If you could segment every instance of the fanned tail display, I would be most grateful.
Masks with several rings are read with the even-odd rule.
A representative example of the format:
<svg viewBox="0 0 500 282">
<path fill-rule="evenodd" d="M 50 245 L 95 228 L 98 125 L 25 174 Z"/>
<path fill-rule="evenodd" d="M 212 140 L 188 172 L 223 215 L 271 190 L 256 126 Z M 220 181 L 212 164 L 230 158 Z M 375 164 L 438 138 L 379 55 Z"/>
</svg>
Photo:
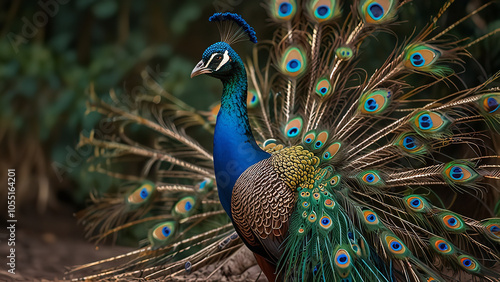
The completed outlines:
<svg viewBox="0 0 500 282">
<path fill-rule="evenodd" d="M 495 30 L 472 42 L 448 36 L 449 30 L 493 4 L 488 2 L 454 24 L 442 29 L 436 23 L 453 1 L 447 1 L 423 30 L 403 36 L 381 65 L 371 72 L 363 66 L 370 58 L 364 50 L 376 47 L 373 38 L 399 24 L 398 13 L 411 1 L 381 0 L 363 0 L 350 3 L 332 0 L 291 1 L 269 0 L 265 6 L 275 31 L 272 41 L 257 42 L 255 31 L 241 16 L 231 13 L 216 13 L 209 19 L 219 25 L 223 39 L 206 49 L 191 76 L 206 74 L 223 81 L 222 102 L 207 111 L 196 111 L 149 80 L 153 91 L 136 96 L 129 107 L 122 106 L 114 93 L 107 104 L 92 94 L 88 106 L 89 110 L 101 113 L 116 129 L 108 136 L 81 136 L 81 145 L 94 145 L 96 157 L 106 160 L 93 168 L 125 182 L 117 193 L 93 197 L 93 204 L 79 214 L 89 236 L 101 241 L 135 225 L 149 230 L 141 249 L 124 255 L 76 267 L 72 271 L 101 267 L 109 263 L 116 264 L 82 279 L 112 279 L 134 277 L 171 279 L 189 274 L 209 264 L 223 265 L 240 248 L 250 248 L 269 281 L 500 281 L 499 263 L 500 221 L 493 210 L 499 194 L 500 167 L 498 150 L 494 146 L 500 132 L 500 89 L 494 87 L 500 72 L 475 87 L 460 87 L 456 67 L 465 68 L 469 47 L 500 30 Z M 256 43 L 252 57 L 243 61 L 230 45 L 244 38 Z M 203 132 L 204 138 L 215 140 L 212 153 L 187 133 L 193 129 Z M 134 176 L 119 171 L 129 164 L 142 170 Z M 435 99 L 429 95 L 436 88 L 447 94 Z M 135 140 L 132 130 L 147 138 Z"/>
</svg>

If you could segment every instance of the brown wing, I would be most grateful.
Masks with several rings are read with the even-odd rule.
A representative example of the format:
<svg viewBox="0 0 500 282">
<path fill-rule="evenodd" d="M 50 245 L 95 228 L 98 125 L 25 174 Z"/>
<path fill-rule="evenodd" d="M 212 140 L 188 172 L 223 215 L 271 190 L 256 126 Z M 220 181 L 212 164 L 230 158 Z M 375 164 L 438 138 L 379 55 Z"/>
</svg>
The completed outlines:
<svg viewBox="0 0 500 282">
<path fill-rule="evenodd" d="M 287 233 L 290 217 L 293 211 L 296 199 L 295 192 L 286 185 L 272 166 L 272 158 L 269 158 L 253 165 L 249 168 L 238 178 L 233 189 L 231 208 L 233 219 L 233 224 L 247 246 L 254 252 L 264 257 L 272 262 L 276 263 L 282 253 L 280 246 L 284 240 Z"/>
</svg>

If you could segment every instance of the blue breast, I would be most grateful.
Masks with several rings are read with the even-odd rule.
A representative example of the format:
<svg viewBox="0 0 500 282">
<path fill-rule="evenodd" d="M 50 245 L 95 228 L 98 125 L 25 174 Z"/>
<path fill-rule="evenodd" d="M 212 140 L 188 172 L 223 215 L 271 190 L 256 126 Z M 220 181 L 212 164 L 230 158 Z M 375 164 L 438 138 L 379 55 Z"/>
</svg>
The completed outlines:
<svg viewBox="0 0 500 282">
<path fill-rule="evenodd" d="M 260 161 L 270 157 L 270 153 L 265 152 L 259 148 L 250 132 L 250 128 L 245 127 L 249 124 L 240 121 L 233 115 L 221 109 L 218 116 L 214 137 L 214 163 L 215 173 L 219 196 L 221 203 L 227 214 L 231 217 L 231 196 L 234 185 L 239 176 L 248 168 L 254 164 Z"/>
</svg>

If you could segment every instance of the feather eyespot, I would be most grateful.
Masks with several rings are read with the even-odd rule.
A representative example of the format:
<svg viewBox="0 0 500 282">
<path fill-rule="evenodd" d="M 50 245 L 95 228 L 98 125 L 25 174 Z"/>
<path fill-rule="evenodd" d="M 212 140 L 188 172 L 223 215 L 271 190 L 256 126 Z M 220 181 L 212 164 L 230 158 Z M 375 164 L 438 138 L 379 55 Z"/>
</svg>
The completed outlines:
<svg viewBox="0 0 500 282">
<path fill-rule="evenodd" d="M 300 61 L 296 59 L 291 59 L 287 64 L 287 71 L 291 72 L 295 72 L 299 70 L 301 66 L 301 62 Z"/>
<path fill-rule="evenodd" d="M 307 134 L 306 135 L 303 140 L 306 144 L 310 144 L 311 143 L 315 140 L 316 136 L 315 132 L 311 132 Z"/>
<path fill-rule="evenodd" d="M 212 188 L 213 186 L 213 180 L 209 178 L 207 178 L 202 181 L 196 184 L 195 187 L 197 188 L 198 192 L 206 192 Z"/>
<path fill-rule="evenodd" d="M 333 187 L 337 186 L 338 182 L 339 184 L 340 176 L 336 175 L 332 177 L 329 181 L 329 183 L 330 187 Z"/>
<path fill-rule="evenodd" d="M 483 113 L 492 114 L 498 114 L 498 110 L 500 107 L 500 102 L 499 104 L 500 99 L 500 95 L 497 93 L 493 93 L 491 94 L 487 94 L 482 97 L 479 102 L 480 108 Z"/>
<path fill-rule="evenodd" d="M 319 200 L 320 196 L 320 194 L 318 193 L 313 193 L 313 197 L 315 200 Z"/>
<path fill-rule="evenodd" d="M 326 184 L 327 184 L 327 188 L 332 189 L 334 188 L 338 190 L 341 188 L 339 185 L 341 182 L 341 176 L 339 175 L 335 175 L 331 177 Z"/>
<path fill-rule="evenodd" d="M 369 171 L 365 173 L 364 173 L 361 178 L 364 183 L 370 185 L 376 185 L 380 183 L 381 181 L 380 176 L 374 171 Z"/>
<path fill-rule="evenodd" d="M 343 269 L 349 268 L 351 265 L 351 259 L 349 253 L 344 249 L 340 249 L 336 252 L 335 259 L 335 264 L 338 268 Z"/>
<path fill-rule="evenodd" d="M 376 3 L 371 3 L 368 7 L 368 9 L 367 9 L 370 16 L 375 20 L 380 20 L 384 14 L 384 8 L 379 4 L 375 2 Z"/>
<path fill-rule="evenodd" d="M 323 131 L 318 134 L 314 143 L 314 149 L 319 149 L 327 142 L 328 138 L 329 135 L 327 131 Z"/>
<path fill-rule="evenodd" d="M 293 8 L 291 4 L 289 3 L 284 2 L 280 4 L 278 9 L 279 13 L 280 16 L 283 17 L 289 16 L 292 12 Z"/>
<path fill-rule="evenodd" d="M 464 173 L 462 168 L 458 166 L 452 166 L 450 170 L 450 177 L 454 180 L 460 180 L 464 178 Z"/>
<path fill-rule="evenodd" d="M 405 52 L 405 60 L 404 64 L 407 68 L 419 71 L 424 71 L 434 73 L 437 75 L 441 75 L 447 72 L 447 68 L 433 65 L 440 57 L 442 53 L 438 50 L 433 48 L 429 45 L 421 44 L 417 44 L 408 46 Z"/>
<path fill-rule="evenodd" d="M 465 225 L 462 219 L 457 215 L 453 214 L 449 212 L 444 212 L 438 215 L 445 229 L 452 232 L 459 233 L 465 230 Z"/>
<path fill-rule="evenodd" d="M 128 203 L 133 204 L 141 204 L 147 201 L 151 196 L 155 190 L 155 188 L 151 182 L 146 182 L 132 192 L 126 199 Z"/>
<path fill-rule="evenodd" d="M 386 235 L 385 238 L 386 248 L 391 254 L 397 256 L 395 257 L 401 258 L 402 256 L 406 256 L 406 251 L 407 251 L 406 247 L 402 241 L 398 238 L 393 235 Z"/>
<path fill-rule="evenodd" d="M 473 258 L 471 256 L 465 255 L 461 255 L 457 258 L 461 267 L 468 271 L 474 272 L 478 272 L 480 268 L 480 266 L 478 262 Z"/>
<path fill-rule="evenodd" d="M 412 207 L 417 209 L 422 207 L 423 205 L 420 199 L 416 198 L 410 200 L 410 204 Z"/>
<path fill-rule="evenodd" d="M 488 226 L 487 227 L 488 231 L 494 236 L 498 238 L 499 240 L 500 238 L 500 225 L 498 224 L 492 224 Z"/>
<path fill-rule="evenodd" d="M 335 202 L 334 201 L 330 199 L 326 199 L 324 202 L 324 206 L 331 209 L 332 208 L 335 206 Z"/>
<path fill-rule="evenodd" d="M 182 215 L 183 216 L 187 216 L 192 210 L 195 204 L 195 199 L 192 197 L 190 195 L 179 200 L 175 205 L 173 211 L 174 214 Z"/>
<path fill-rule="evenodd" d="M 499 108 L 499 104 L 497 100 L 493 97 L 488 97 L 490 98 L 486 99 L 487 108 L 490 114 L 494 112 Z"/>
<path fill-rule="evenodd" d="M 437 112 L 423 111 L 416 115 L 414 119 L 414 126 L 417 131 L 424 133 L 431 133 L 438 132 L 446 128 L 449 123 L 448 119 L 443 115 Z"/>
<path fill-rule="evenodd" d="M 379 224 L 379 220 L 378 217 L 373 211 L 369 210 L 365 210 L 363 213 L 363 216 L 366 224 L 371 225 L 375 225 Z"/>
<path fill-rule="evenodd" d="M 432 128 L 433 124 L 433 122 L 431 116 L 428 114 L 424 114 L 418 117 L 420 118 L 418 119 L 419 123 L 419 127 L 424 130 L 428 130 L 428 129 Z"/>
<path fill-rule="evenodd" d="M 308 219 L 311 223 L 315 222 L 317 218 L 316 217 L 316 213 L 313 211 L 310 215 L 309 213 Z"/>
<path fill-rule="evenodd" d="M 357 244 L 353 243 L 352 245 L 351 243 L 351 248 L 354 252 L 356 255 L 361 256 L 361 250 Z"/>
<path fill-rule="evenodd" d="M 410 57 L 410 61 L 414 67 L 420 67 L 424 65 L 425 64 L 425 60 L 421 53 L 419 52 L 414 52 Z"/>
<path fill-rule="evenodd" d="M 404 152 L 414 155 L 422 155 L 426 153 L 427 151 L 424 142 L 415 136 L 415 134 L 411 132 L 407 132 L 409 133 L 404 133 L 399 136 L 397 140 L 394 144 L 401 148 Z"/>
<path fill-rule="evenodd" d="M 410 195 L 404 198 L 406 206 L 408 209 L 414 212 L 419 212 L 419 213 L 423 212 L 427 212 L 429 208 L 429 206 L 426 200 L 420 196 L 416 195 Z"/>
<path fill-rule="evenodd" d="M 342 60 L 348 60 L 352 58 L 353 54 L 353 52 L 351 48 L 346 46 L 341 47 L 337 48 L 335 52 L 336 52 L 337 57 L 338 57 Z"/>
<path fill-rule="evenodd" d="M 364 107 L 366 111 L 371 112 L 372 112 L 378 109 L 379 107 L 376 100 L 374 98 L 370 98 L 365 102 L 365 106 Z"/>
<path fill-rule="evenodd" d="M 148 236 L 150 243 L 154 246 L 162 245 L 170 240 L 172 237 L 175 231 L 175 222 L 163 222 L 165 223 L 160 223 L 156 225 L 151 229 L 150 230 Z"/>
<path fill-rule="evenodd" d="M 394 1 L 390 0 L 368 0 L 363 3 L 361 10 L 362 13 L 366 22 L 374 24 L 383 22 L 386 20 L 390 20 L 394 11 Z"/>
<path fill-rule="evenodd" d="M 490 233 L 491 232 L 497 234 L 500 232 L 500 226 L 496 224 L 493 224 L 489 226 Z"/>
<path fill-rule="evenodd" d="M 308 216 L 307 210 L 306 212 L 305 210 L 302 214 L 302 217 L 305 218 Z"/>
<path fill-rule="evenodd" d="M 321 23 L 332 19 L 339 14 L 337 6 L 338 1 L 334 0 L 316 0 L 311 2 L 311 4 L 307 8 L 308 13 L 311 18 L 319 23 Z"/>
<path fill-rule="evenodd" d="M 318 141 L 315 142 L 315 147 L 316 149 L 320 148 L 323 144 L 322 142 L 318 140 Z"/>
<path fill-rule="evenodd" d="M 298 129 L 294 127 L 287 131 L 287 136 L 290 137 L 294 137 L 299 134 L 297 133 L 299 132 Z"/>
<path fill-rule="evenodd" d="M 405 136 L 403 140 L 403 145 L 406 149 L 411 150 L 415 149 L 417 147 L 416 142 L 416 138 L 413 136 Z"/>
<path fill-rule="evenodd" d="M 323 161 L 327 161 L 333 158 L 338 152 L 340 150 L 341 144 L 340 142 L 335 142 L 326 148 L 327 149 L 323 152 L 322 157 Z"/>
<path fill-rule="evenodd" d="M 330 15 L 331 11 L 329 7 L 325 5 L 320 5 L 322 6 L 317 7 L 315 11 L 315 16 L 319 19 L 324 19 L 328 17 Z"/>
<path fill-rule="evenodd" d="M 247 107 L 251 109 L 256 107 L 259 103 L 259 101 L 257 93 L 255 90 L 248 90 L 247 93 Z"/>
<path fill-rule="evenodd" d="M 452 247 L 448 242 L 443 239 L 439 238 L 435 238 L 437 239 L 432 240 L 433 246 L 436 251 L 440 253 L 445 255 L 450 254 L 453 252 L 453 248 Z"/>
<path fill-rule="evenodd" d="M 328 79 L 326 78 L 321 78 L 316 84 L 315 92 L 321 97 L 324 97 L 330 94 L 331 86 L 331 85 Z"/>
<path fill-rule="evenodd" d="M 298 233 L 300 234 L 303 234 L 305 231 L 303 227 L 301 227 L 298 229 Z"/>
<path fill-rule="evenodd" d="M 379 114 L 383 112 L 388 106 L 390 104 L 392 91 L 388 89 L 378 89 L 373 91 L 369 92 L 363 94 L 360 99 L 359 110 L 364 114 L 370 115 Z"/>
<path fill-rule="evenodd" d="M 456 217 L 449 215 L 447 216 L 445 216 L 444 219 L 445 223 L 451 228 L 452 228 L 456 227 L 459 223 L 459 222 Z"/>
<path fill-rule="evenodd" d="M 374 182 L 376 178 L 374 174 L 370 173 L 368 175 L 367 173 L 364 177 L 364 180 L 369 183 L 370 183 Z"/>
<path fill-rule="evenodd" d="M 400 251 L 402 250 L 402 246 L 399 242 L 395 241 L 392 241 L 390 245 L 391 249 L 394 251 Z"/>
<path fill-rule="evenodd" d="M 297 47 L 291 47 L 285 51 L 280 63 L 282 73 L 291 77 L 297 77 L 303 74 L 306 68 L 306 57 L 305 52 Z"/>
<path fill-rule="evenodd" d="M 286 137 L 291 138 L 297 137 L 299 134 L 302 128 L 303 123 L 302 118 L 298 117 L 289 121 L 284 130 Z"/>
<path fill-rule="evenodd" d="M 329 229 L 332 225 L 332 219 L 331 221 L 330 217 L 327 216 L 323 216 L 321 217 L 319 222 L 321 227 L 325 229 Z"/>
<path fill-rule="evenodd" d="M 296 8 L 296 2 L 292 0 L 275 0 L 273 5 L 272 3 L 271 6 L 271 15 L 276 19 L 282 21 L 290 20 L 295 14 L 297 9 Z"/>
<path fill-rule="evenodd" d="M 500 220 L 499 218 L 495 218 L 493 219 L 489 219 L 482 222 L 481 222 L 485 235 L 495 242 L 500 242 Z"/>
<path fill-rule="evenodd" d="M 307 208 L 309 207 L 309 203 L 306 201 L 305 200 L 302 204 L 302 207 Z"/>
<path fill-rule="evenodd" d="M 199 190 L 203 190 L 205 187 L 208 181 L 209 180 L 206 180 L 202 181 L 200 184 L 199 182 L 198 188 Z"/>
<path fill-rule="evenodd" d="M 145 199 L 149 196 L 149 192 L 146 188 L 142 188 L 140 191 L 139 196 L 140 194 L 141 199 Z"/>
<path fill-rule="evenodd" d="M 443 174 L 446 180 L 456 183 L 466 183 L 471 181 L 475 179 L 478 175 L 473 169 L 466 165 L 460 163 L 454 162 L 450 162 L 452 163 L 447 164 L 443 170 Z"/>
<path fill-rule="evenodd" d="M 162 228 L 162 235 L 166 237 L 168 237 L 171 233 L 171 229 L 168 227 L 166 226 Z"/>
<path fill-rule="evenodd" d="M 172 234 L 172 231 L 173 227 L 171 223 L 165 223 L 161 225 L 154 229 L 153 235 L 156 239 L 163 240 L 164 240 Z"/>
</svg>

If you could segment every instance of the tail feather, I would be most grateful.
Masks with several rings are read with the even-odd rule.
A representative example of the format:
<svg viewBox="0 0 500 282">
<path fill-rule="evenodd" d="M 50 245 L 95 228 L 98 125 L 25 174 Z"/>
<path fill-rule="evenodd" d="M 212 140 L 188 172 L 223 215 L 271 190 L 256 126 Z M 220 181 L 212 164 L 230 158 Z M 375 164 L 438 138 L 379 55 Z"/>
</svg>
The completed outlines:
<svg viewBox="0 0 500 282">
<path fill-rule="evenodd" d="M 246 65 L 249 86 L 247 103 L 252 129 L 259 145 L 271 154 L 287 146 L 301 145 L 319 158 L 313 189 L 298 188 L 296 206 L 283 247 L 284 252 L 273 275 L 290 280 L 339 281 L 498 281 L 500 222 L 490 207 L 498 197 L 496 181 L 500 180 L 499 155 L 492 142 L 500 131 L 500 93 L 498 88 L 491 88 L 500 76 L 500 71 L 476 87 L 464 88 L 454 69 L 463 65 L 470 55 L 466 49 L 496 32 L 492 32 L 469 43 L 450 37 L 449 32 L 467 19 L 490 6 L 491 1 L 447 27 L 438 28 L 439 19 L 454 1 L 447 1 L 421 32 L 409 35 L 399 42 L 373 73 L 365 66 L 370 60 L 371 38 L 379 38 L 381 33 L 395 34 L 392 27 L 405 24 L 397 19 L 398 10 L 406 9 L 410 1 L 376 0 L 356 1 L 351 5 L 328 0 L 295 1 L 291 0 L 269 0 L 266 8 L 276 30 L 273 40 L 257 45 Z M 116 94 L 111 93 L 113 105 L 103 102 L 92 92 L 88 109 L 102 114 L 116 128 L 103 138 L 96 133 L 81 137 L 81 145 L 93 145 L 96 159 L 106 159 L 105 163 L 96 164 L 95 170 L 128 181 L 114 193 L 92 198 L 94 204 L 79 214 L 88 236 L 101 241 L 133 226 L 146 226 L 149 230 L 146 241 L 140 251 L 77 267 L 74 272 L 120 260 L 125 263 L 85 278 L 119 278 L 133 275 L 147 277 L 172 277 L 191 272 L 215 261 L 220 265 L 243 244 L 234 231 L 218 200 L 211 153 L 186 133 L 186 128 L 201 128 L 211 140 L 218 104 L 206 112 L 198 112 L 155 85 L 152 92 L 139 95 L 126 107 L 121 106 Z M 129 164 L 142 168 L 140 177 L 120 172 Z M 445 89 L 446 95 L 438 99 L 428 98 L 434 89 Z M 145 141 L 134 136 L 134 130 L 152 138 Z"/>
</svg>

